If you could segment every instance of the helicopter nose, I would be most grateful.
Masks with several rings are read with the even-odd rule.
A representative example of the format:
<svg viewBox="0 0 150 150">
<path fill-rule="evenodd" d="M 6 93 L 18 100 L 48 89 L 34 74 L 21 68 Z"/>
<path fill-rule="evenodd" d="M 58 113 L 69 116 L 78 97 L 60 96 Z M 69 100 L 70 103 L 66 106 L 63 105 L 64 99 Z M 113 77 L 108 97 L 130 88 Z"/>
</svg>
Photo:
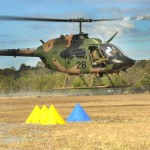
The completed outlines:
<svg viewBox="0 0 150 150">
<path fill-rule="evenodd" d="M 135 60 L 132 59 L 128 57 L 124 56 L 125 57 L 117 58 L 112 59 L 112 63 L 114 64 L 113 67 L 114 70 L 120 70 L 124 71 L 129 68 L 133 66 L 135 64 Z"/>
</svg>

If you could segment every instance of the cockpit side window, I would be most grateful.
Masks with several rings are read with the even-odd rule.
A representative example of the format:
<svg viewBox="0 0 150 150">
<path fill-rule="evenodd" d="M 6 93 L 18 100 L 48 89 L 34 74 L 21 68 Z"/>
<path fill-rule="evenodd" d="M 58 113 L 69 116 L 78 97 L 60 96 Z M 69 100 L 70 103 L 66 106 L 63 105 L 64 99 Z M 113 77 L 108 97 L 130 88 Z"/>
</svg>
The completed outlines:
<svg viewBox="0 0 150 150">
<path fill-rule="evenodd" d="M 98 66 L 105 67 L 105 65 L 106 67 L 105 62 L 107 58 L 106 54 L 104 55 L 102 51 L 103 50 L 100 50 L 98 46 L 90 46 L 89 48 L 89 52 L 92 64 L 92 66 L 96 66 L 94 67 Z"/>
<path fill-rule="evenodd" d="M 98 58 L 102 58 L 103 56 L 98 47 L 96 46 L 90 46 L 89 49 L 91 55 L 95 55 L 93 57 L 97 57 L 98 60 Z M 95 58 L 95 59 L 96 59 L 96 58 Z"/>
</svg>

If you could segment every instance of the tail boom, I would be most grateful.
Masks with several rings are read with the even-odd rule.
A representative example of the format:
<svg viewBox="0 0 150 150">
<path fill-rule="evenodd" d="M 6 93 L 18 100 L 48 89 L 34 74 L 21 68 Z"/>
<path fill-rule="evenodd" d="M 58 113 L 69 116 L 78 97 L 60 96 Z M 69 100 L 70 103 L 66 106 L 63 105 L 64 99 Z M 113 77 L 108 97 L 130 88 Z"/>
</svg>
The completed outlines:
<svg viewBox="0 0 150 150">
<path fill-rule="evenodd" d="M 0 56 L 14 56 L 14 57 L 19 56 L 23 56 L 26 57 L 24 56 L 29 57 L 40 57 L 37 55 L 36 54 L 34 51 L 37 49 L 31 49 L 27 48 L 29 49 L 6 49 L 0 50 Z"/>
</svg>

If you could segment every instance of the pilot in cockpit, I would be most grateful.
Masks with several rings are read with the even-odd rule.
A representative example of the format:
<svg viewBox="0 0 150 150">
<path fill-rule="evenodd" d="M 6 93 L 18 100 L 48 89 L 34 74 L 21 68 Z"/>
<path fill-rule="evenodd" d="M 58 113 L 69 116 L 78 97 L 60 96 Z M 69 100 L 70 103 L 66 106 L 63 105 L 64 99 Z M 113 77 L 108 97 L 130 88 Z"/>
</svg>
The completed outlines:
<svg viewBox="0 0 150 150">
<path fill-rule="evenodd" d="M 104 64 L 106 59 L 104 58 L 103 57 L 98 48 L 98 47 L 93 46 L 93 47 L 88 48 L 90 49 L 90 53 L 92 58 L 93 65 L 97 66 L 98 65 L 102 64 L 103 63 Z"/>
</svg>

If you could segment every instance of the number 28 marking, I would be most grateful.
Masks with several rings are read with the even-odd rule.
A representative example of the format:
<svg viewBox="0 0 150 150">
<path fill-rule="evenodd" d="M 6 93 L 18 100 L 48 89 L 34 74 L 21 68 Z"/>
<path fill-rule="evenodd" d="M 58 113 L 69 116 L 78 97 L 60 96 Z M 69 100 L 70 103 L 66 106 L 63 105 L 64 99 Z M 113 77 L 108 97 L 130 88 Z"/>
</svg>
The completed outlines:
<svg viewBox="0 0 150 150">
<path fill-rule="evenodd" d="M 86 69 L 86 62 L 85 61 L 79 62 L 81 61 L 77 61 L 76 65 L 77 63 L 77 69 Z"/>
</svg>

